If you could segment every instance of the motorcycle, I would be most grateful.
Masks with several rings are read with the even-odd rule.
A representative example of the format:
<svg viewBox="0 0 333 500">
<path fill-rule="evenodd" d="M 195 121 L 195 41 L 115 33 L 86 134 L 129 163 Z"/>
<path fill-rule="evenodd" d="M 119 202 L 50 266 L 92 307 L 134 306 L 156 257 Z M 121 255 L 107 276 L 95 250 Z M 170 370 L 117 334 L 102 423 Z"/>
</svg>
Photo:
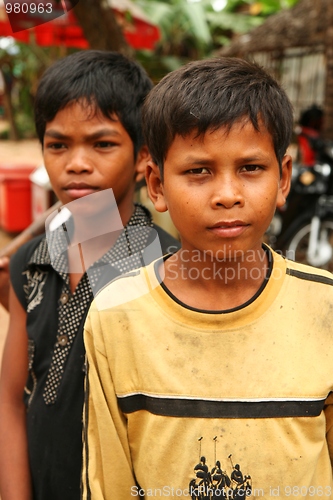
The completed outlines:
<svg viewBox="0 0 333 500">
<path fill-rule="evenodd" d="M 273 248 L 292 260 L 329 270 L 333 273 L 333 142 L 322 142 L 317 148 L 316 161 L 313 166 L 306 166 L 296 163 L 293 170 L 291 190 L 286 203 L 282 209 L 277 209 L 266 235 L 266 242 Z"/>
</svg>

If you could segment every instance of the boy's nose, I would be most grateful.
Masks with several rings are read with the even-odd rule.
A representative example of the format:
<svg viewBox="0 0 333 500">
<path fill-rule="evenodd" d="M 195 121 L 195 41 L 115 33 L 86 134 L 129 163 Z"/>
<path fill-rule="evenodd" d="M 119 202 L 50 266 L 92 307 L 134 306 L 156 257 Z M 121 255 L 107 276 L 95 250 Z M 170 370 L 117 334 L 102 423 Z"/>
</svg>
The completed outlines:
<svg viewBox="0 0 333 500">
<path fill-rule="evenodd" d="M 83 148 L 78 148 L 73 150 L 69 156 L 66 165 L 66 171 L 68 172 L 79 173 L 90 172 L 94 169 L 92 160 L 87 153 Z"/>
<path fill-rule="evenodd" d="M 211 201 L 213 208 L 218 208 L 222 207 L 227 208 L 231 208 L 236 205 L 243 205 L 244 199 L 242 192 L 241 186 L 237 181 L 230 179 L 224 179 L 216 183 L 215 188 Z"/>
</svg>

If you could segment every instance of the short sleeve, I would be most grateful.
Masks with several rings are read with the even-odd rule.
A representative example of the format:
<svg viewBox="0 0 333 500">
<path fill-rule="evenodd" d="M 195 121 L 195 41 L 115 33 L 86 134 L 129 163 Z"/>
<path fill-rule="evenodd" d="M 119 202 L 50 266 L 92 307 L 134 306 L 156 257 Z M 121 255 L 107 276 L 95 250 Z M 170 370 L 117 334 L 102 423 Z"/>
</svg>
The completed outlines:
<svg viewBox="0 0 333 500">
<path fill-rule="evenodd" d="M 18 249 L 16 253 L 11 256 L 9 269 L 10 273 L 10 280 L 15 293 L 24 309 L 26 309 L 27 305 L 26 296 L 24 286 L 26 283 L 26 278 L 24 273 L 27 269 L 27 265 L 32 255 L 44 236 L 44 235 L 35 238 L 29 242 L 23 245 Z"/>
</svg>

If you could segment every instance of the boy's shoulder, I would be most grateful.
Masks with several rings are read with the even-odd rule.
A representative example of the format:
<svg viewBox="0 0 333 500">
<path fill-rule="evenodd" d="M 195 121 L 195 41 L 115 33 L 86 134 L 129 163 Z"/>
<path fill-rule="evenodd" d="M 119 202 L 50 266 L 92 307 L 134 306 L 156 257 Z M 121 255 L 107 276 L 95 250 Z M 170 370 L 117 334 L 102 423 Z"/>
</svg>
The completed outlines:
<svg viewBox="0 0 333 500">
<path fill-rule="evenodd" d="M 146 264 L 146 265 L 116 277 L 99 290 L 95 297 L 92 309 L 96 309 L 98 312 L 108 310 L 117 309 L 121 306 L 126 304 L 126 308 L 135 301 L 137 306 L 139 306 L 138 302 L 142 299 L 146 305 L 148 298 L 153 290 L 160 286 L 161 279 L 158 274 L 157 270 L 165 257 L 160 257 Z"/>
<path fill-rule="evenodd" d="M 46 234 L 44 233 L 36 236 L 29 241 L 20 246 L 16 252 L 11 256 L 11 263 L 13 262 L 15 266 L 28 264 L 36 252 L 43 254 L 48 253 L 47 247 L 48 249 Z M 180 242 L 159 226 L 153 223 L 153 228 L 156 232 L 159 238 L 161 249 L 163 254 L 174 252 L 180 248 Z M 38 261 L 39 260 L 38 255 L 36 255 Z"/>
<path fill-rule="evenodd" d="M 294 296 L 301 292 L 307 295 L 309 300 L 314 303 L 321 300 L 325 297 L 329 302 L 332 294 L 332 302 L 333 300 L 333 274 L 326 270 L 295 262 L 284 257 L 278 253 L 272 252 L 274 262 L 270 279 L 274 281 L 273 287 L 276 294 L 286 282 L 290 285 L 284 291 L 288 297 Z M 142 297 L 146 300 L 153 290 L 157 289 L 161 285 L 162 279 L 159 274 L 164 258 L 160 257 L 143 267 L 122 275 L 114 279 L 98 292 L 96 306 L 98 310 L 112 309 L 113 307 L 117 307 L 121 304 L 129 303 Z"/>
<path fill-rule="evenodd" d="M 290 310 L 290 314 L 301 319 L 307 318 L 311 322 L 313 317 L 329 317 L 333 319 L 333 274 L 327 270 L 300 263 L 284 258 L 280 255 L 276 258 L 283 261 L 284 266 L 279 266 L 284 272 L 277 289 L 279 293 L 277 303 L 283 302 L 286 306 L 286 310 Z M 279 278 L 274 272 L 274 267 L 272 273 L 273 282 L 275 277 Z"/>
<path fill-rule="evenodd" d="M 285 259 L 286 265 L 286 273 L 288 276 L 293 277 L 306 282 L 320 283 L 324 285 L 333 286 L 333 275 L 330 271 L 323 269 L 300 263 L 287 259 Z"/>
<path fill-rule="evenodd" d="M 162 253 L 165 254 L 169 253 L 173 253 L 180 249 L 180 242 L 166 231 L 162 228 L 154 223 L 153 227 L 156 231 L 158 235 L 161 247 Z"/>
<path fill-rule="evenodd" d="M 19 267 L 26 266 L 31 260 L 36 251 L 40 246 L 41 250 L 45 247 L 45 252 L 47 248 L 46 241 L 46 237 L 44 233 L 33 238 L 29 241 L 25 243 L 20 247 L 18 249 L 12 256 L 10 260 L 10 265 L 12 269 Z"/>
<path fill-rule="evenodd" d="M 38 267 L 49 263 L 49 256 L 47 246 L 46 237 L 44 233 L 35 237 L 21 246 L 11 257 L 9 267 L 11 284 L 15 292 L 23 307 L 27 308 L 27 291 L 29 288 L 29 281 L 31 285 L 34 280 L 40 280 L 40 285 L 45 283 L 45 279 L 46 273 Z"/>
</svg>

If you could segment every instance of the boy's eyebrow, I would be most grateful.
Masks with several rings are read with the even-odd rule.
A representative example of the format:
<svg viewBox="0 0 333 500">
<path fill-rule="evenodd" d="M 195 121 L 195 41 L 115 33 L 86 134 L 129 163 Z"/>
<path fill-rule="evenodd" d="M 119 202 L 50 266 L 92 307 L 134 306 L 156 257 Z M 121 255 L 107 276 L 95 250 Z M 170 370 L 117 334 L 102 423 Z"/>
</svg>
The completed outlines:
<svg viewBox="0 0 333 500">
<path fill-rule="evenodd" d="M 120 136 L 120 133 L 118 131 L 107 128 L 105 128 L 97 131 L 91 134 L 84 135 L 85 139 L 92 140 L 96 140 L 106 136 Z M 46 131 L 45 132 L 44 136 L 50 138 L 62 140 L 71 138 L 69 136 L 58 131 L 53 129 L 50 129 Z"/>
<path fill-rule="evenodd" d="M 215 162 L 209 157 L 206 158 L 193 155 L 189 155 L 184 158 L 183 163 L 187 164 L 206 165 L 208 163 Z M 261 162 L 266 160 L 269 156 L 264 153 L 259 152 L 261 153 L 250 155 L 245 156 L 241 156 L 237 159 L 239 163 L 245 163 L 249 162 L 250 163 L 255 161 L 259 161 Z"/>
<path fill-rule="evenodd" d="M 196 156 L 190 155 L 189 155 L 185 157 L 183 161 L 184 164 L 195 164 L 202 165 L 206 164 L 212 160 L 209 158 L 201 158 Z"/>
<path fill-rule="evenodd" d="M 263 153 L 255 155 L 241 157 L 240 160 L 240 161 L 245 163 L 249 162 L 260 161 L 260 162 L 264 161 L 269 158 L 269 155 L 265 154 L 266 153 Z"/>
</svg>

